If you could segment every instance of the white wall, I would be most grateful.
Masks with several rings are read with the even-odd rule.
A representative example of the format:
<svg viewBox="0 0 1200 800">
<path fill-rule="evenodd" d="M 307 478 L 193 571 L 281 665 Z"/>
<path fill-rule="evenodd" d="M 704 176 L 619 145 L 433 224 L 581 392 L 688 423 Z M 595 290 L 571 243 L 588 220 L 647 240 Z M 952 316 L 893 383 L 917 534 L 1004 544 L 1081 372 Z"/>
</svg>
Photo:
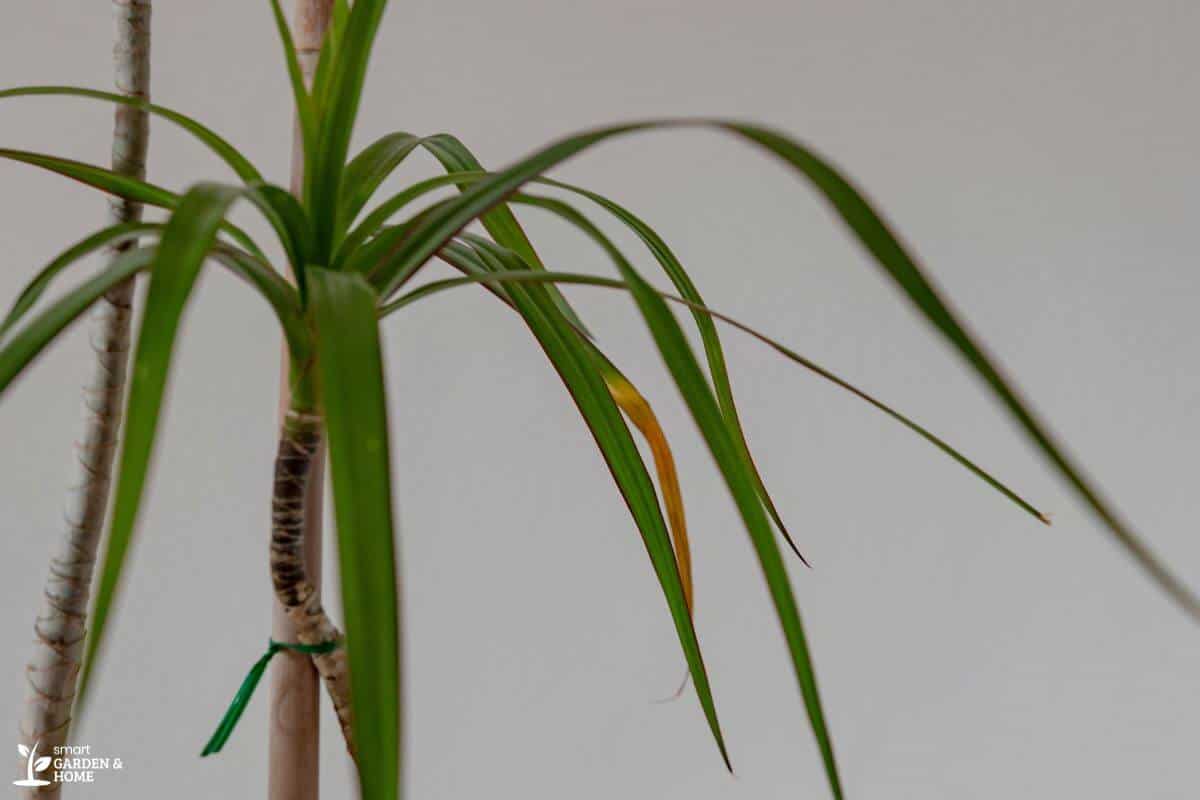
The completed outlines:
<svg viewBox="0 0 1200 800">
<path fill-rule="evenodd" d="M 1195 210 L 1200 199 L 1195 96 L 1197 7 L 1183 2 L 669 2 L 394 2 L 385 21 L 356 141 L 395 129 L 456 132 L 496 166 L 572 129 L 615 119 L 700 112 L 768 121 L 813 142 L 868 189 L 1053 426 L 1169 562 L 1200 587 L 1195 444 L 1200 437 Z M 557 174 L 613 195 L 647 217 L 675 246 L 713 305 L 754 323 L 918 417 L 1056 515 L 1044 529 L 908 432 L 737 334 L 725 337 L 751 440 L 767 479 L 816 569 L 793 569 L 850 798 L 1184 798 L 1196 796 L 1200 634 L 1142 578 L 947 348 L 918 319 L 805 186 L 742 145 L 690 131 L 622 141 L 575 160 Z M 627 299 L 579 288 L 569 293 L 609 350 L 655 401 L 678 454 L 695 546 L 700 630 L 738 777 L 724 773 L 692 695 L 661 705 L 683 674 L 678 645 L 636 532 L 566 393 L 519 321 L 478 290 L 440 297 L 387 326 L 406 615 L 409 797 L 759 798 L 829 796 L 774 618 L 734 509 Z M 265 697 L 258 697 L 223 755 L 201 762 L 196 755 L 268 634 L 267 511 L 279 341 L 266 308 L 225 275 L 207 276 L 184 326 L 152 490 L 94 706 L 78 738 L 127 764 L 77 796 L 192 798 L 262 795 Z M 12 732 L 34 605 L 57 520 L 88 344 L 78 328 L 6 394 L 0 413 L 0 587 L 0 691 Z M 209 121 L 280 182 L 288 166 L 289 98 L 266 2 L 160 2 L 155 13 L 154 97 Z M 108 87 L 109 4 L 57 0 L 6 9 L 0 84 L 68 83 Z M 5 304 L 57 249 L 102 223 L 104 201 L 60 179 L 0 163 L 1 299 Z M 0 102 L 0 144 L 105 161 L 110 111 L 76 100 Z M 227 173 L 202 149 L 168 126 L 154 126 L 150 174 L 171 188 Z M 557 268 L 608 271 L 576 236 L 535 214 L 528 224 Z M 330 798 L 350 795 L 336 727 L 326 727 L 324 782 Z M 408 177 L 434 168 L 417 158 Z"/>
</svg>

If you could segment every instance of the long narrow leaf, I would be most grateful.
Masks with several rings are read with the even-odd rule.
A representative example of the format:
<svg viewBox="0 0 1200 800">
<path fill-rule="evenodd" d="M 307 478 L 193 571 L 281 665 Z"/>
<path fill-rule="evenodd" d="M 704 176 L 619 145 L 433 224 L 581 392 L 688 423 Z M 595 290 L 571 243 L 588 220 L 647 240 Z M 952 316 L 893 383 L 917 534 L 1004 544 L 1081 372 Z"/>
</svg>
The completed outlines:
<svg viewBox="0 0 1200 800">
<path fill-rule="evenodd" d="M 694 309 L 692 315 L 701 339 L 717 398 L 726 419 L 754 476 L 760 498 L 776 525 L 794 553 L 807 564 L 768 491 L 750 451 L 733 393 L 723 348 L 715 325 L 710 317 Z M 543 178 L 537 182 L 560 188 L 585 197 L 603 208 L 628 227 L 640 238 L 663 269 L 672 283 L 684 298 L 700 305 L 706 304 L 690 276 L 661 236 L 642 220 L 627 209 L 599 194 L 577 186 L 549 179 Z"/>
<path fill-rule="evenodd" d="M 262 183 L 247 187 L 243 195 L 256 206 L 275 230 L 296 276 L 300 296 L 304 298 L 306 290 L 305 270 L 310 261 L 310 255 L 314 249 L 312 226 L 304 209 L 292 194 L 281 187 L 271 184 Z M 255 255 L 262 258 L 261 251 Z"/>
<path fill-rule="evenodd" d="M 595 440 L 639 530 L 668 605 L 703 712 L 725 765 L 730 763 L 712 696 L 712 691 L 689 610 L 687 596 L 669 536 L 649 475 L 610 391 L 601 376 L 598 361 L 546 293 L 536 291 L 536 287 L 513 286 L 509 296 L 568 389 Z M 446 248 L 445 257 L 468 272 L 487 273 L 523 265 L 522 261 L 501 248 L 481 251 L 457 245 Z"/>
<path fill-rule="evenodd" d="M 640 432 L 650 448 L 673 542 L 686 605 L 694 615 L 694 591 L 690 548 L 684 503 L 673 456 L 668 440 L 650 404 L 631 382 L 605 355 L 591 339 L 581 336 L 584 348 L 591 356 L 615 403 Z M 458 258 L 447 258 L 448 263 L 469 274 L 480 278 L 497 273 L 488 271 L 488 265 L 468 248 L 459 248 Z M 499 281 L 483 283 L 514 311 L 518 310 L 512 299 Z M 380 314 L 384 316 L 395 308 L 385 307 Z M 514 252 L 513 259 L 528 263 Z M 421 288 L 413 294 L 423 294 Z"/>
<path fill-rule="evenodd" d="M 393 246 L 398 237 L 388 237 L 389 229 L 383 229 L 385 222 L 409 204 L 439 189 L 456 184 L 460 178 L 455 175 L 442 175 L 417 182 L 391 197 L 372 210 L 363 221 L 349 232 L 341 243 L 333 260 L 334 268 L 367 273 Z"/>
<path fill-rule="evenodd" d="M 1070 458 L 949 307 L 880 216 L 863 197 L 837 170 L 803 145 L 778 132 L 733 121 L 700 119 L 651 121 L 600 128 L 562 139 L 480 182 L 428 217 L 388 254 L 386 270 L 377 276 L 385 298 L 472 220 L 478 218 L 530 180 L 597 143 L 627 133 L 673 127 L 707 127 L 730 132 L 780 158 L 817 189 L 879 265 L 934 327 L 942 333 L 998 398 L 1036 446 L 1146 574 L 1189 616 L 1200 622 L 1200 599 L 1161 562 Z"/>
<path fill-rule="evenodd" d="M 173 208 L 179 199 L 178 195 L 147 182 L 100 167 L 69 159 L 60 158 L 37 153 L 3 148 L 0 152 L 0 157 L 40 167 L 122 198 L 160 208 Z"/>
<path fill-rule="evenodd" d="M 935 434 L 885 403 L 817 363 L 749 325 L 713 309 L 664 292 L 659 292 L 664 299 L 711 317 L 741 331 L 767 345 L 781 355 L 871 405 L 923 438 L 1039 521 L 1049 524 L 1049 518 L 1010 488 Z M 459 286 L 479 284 L 506 285 L 510 283 L 551 283 L 580 285 L 629 291 L 628 285 L 621 280 L 591 275 L 553 271 L 538 272 L 522 271 L 491 272 L 433 281 L 425 284 L 383 307 L 380 314 L 385 316 L 421 299 Z"/>
<path fill-rule="evenodd" d="M 616 403 L 644 437 L 650 447 L 674 545 L 688 609 L 694 611 L 694 592 L 690 550 L 682 493 L 669 443 L 650 405 L 633 384 L 612 362 L 593 346 L 603 377 Z M 512 251 L 531 269 L 545 270 L 544 265 L 519 221 L 506 204 L 501 204 L 483 216 L 480 222 L 498 244 Z M 439 134 L 422 141 L 423 145 L 441 164 L 448 173 L 477 173 L 484 168 L 472 152 L 457 138 L 449 134 Z M 550 286 L 549 294 L 559 310 L 576 329 L 586 336 L 587 330 L 582 321 L 556 287 Z"/>
<path fill-rule="evenodd" d="M 841 800 L 843 794 L 830 736 L 817 686 L 815 673 L 799 612 L 783 561 L 748 467 L 738 448 L 706 379 L 681 329 L 661 297 L 641 277 L 615 246 L 599 230 L 580 217 L 579 222 L 609 256 L 627 283 L 670 372 L 718 466 L 742 517 L 756 553 L 786 641 L 813 732 L 818 744 L 831 790 L 836 800 Z"/>
<path fill-rule="evenodd" d="M 342 177 L 351 136 L 360 103 L 367 65 L 375 36 L 386 5 L 386 0 L 359 0 L 353 4 L 341 39 L 328 91 L 329 109 L 323 109 L 318 147 L 315 156 L 316 168 L 311 171 L 307 194 L 313 213 L 319 263 L 329 263 L 335 243 L 334 236 Z"/>
<path fill-rule="evenodd" d="M 225 139 L 195 119 L 169 108 L 135 97 L 80 87 L 66 86 L 29 86 L 0 91 L 0 99 L 29 96 L 63 96 L 95 99 L 123 105 L 158 116 L 176 124 L 199 140 L 219 157 L 246 183 L 253 183 L 263 180 L 262 176 L 249 160 Z"/>
<path fill-rule="evenodd" d="M 665 434 L 650 404 L 627 378 L 601 356 L 599 360 L 601 373 L 615 403 L 644 437 L 651 451 L 671 534 L 685 601 L 690 613 L 694 614 L 694 584 L 684 502 L 672 452 Z"/>
<path fill-rule="evenodd" d="M 311 292 L 318 333 L 317 373 L 329 444 L 338 547 L 359 772 L 363 800 L 394 800 L 398 795 L 400 732 L 399 620 L 385 389 L 376 315 L 377 296 L 360 276 L 313 268 Z"/>
<path fill-rule="evenodd" d="M 321 47 L 313 81 L 312 93 L 319 116 L 323 116 L 329 105 L 329 94 L 332 77 L 334 73 L 339 48 L 349 15 L 349 5 L 347 0 L 334 0 L 330 24 Z"/>
<path fill-rule="evenodd" d="M 298 292 L 271 267 L 253 255 L 223 243 L 219 243 L 213 246 L 210 256 L 257 290 L 274 311 L 284 333 L 286 342 L 293 361 L 303 363 L 310 355 L 312 346 L 311 333 L 302 316 L 302 305 Z"/>
<path fill-rule="evenodd" d="M 382 183 L 406 158 L 421 142 L 420 138 L 404 132 L 396 132 L 380 138 L 367 147 L 348 164 L 343 177 L 335 241 L 339 241 Z"/>
<path fill-rule="evenodd" d="M 165 209 L 174 209 L 181 199 L 175 193 L 141 180 L 104 168 L 74 160 L 25 151 L 0 148 L 0 157 L 46 169 L 107 193 L 127 200 Z M 222 222 L 221 229 L 226 232 L 237 242 L 260 258 L 265 258 L 261 250 L 251 237 L 239 228 L 227 222 Z"/>
<path fill-rule="evenodd" d="M 768 492 L 750 452 L 737 411 L 719 338 L 712 320 L 698 312 L 694 312 L 721 407 L 742 448 L 743 455 L 753 472 L 761 499 L 793 552 L 807 565 L 807 561 L 796 544 Z M 684 269 L 662 239 L 655 232 L 625 209 L 596 194 L 558 183 L 563 188 L 583 194 L 601 205 L 631 227 L 646 244 L 684 297 L 701 304 L 703 300 Z M 545 269 L 526 233 L 507 204 L 500 204 L 481 217 L 481 222 L 498 244 L 512 250 L 533 269 Z M 478 173 L 484 166 L 458 138 L 448 134 L 440 134 L 426 139 L 425 146 L 451 173 Z M 586 333 L 586 328 L 556 287 L 551 294 L 556 303 L 578 329 Z M 666 461 L 655 451 L 656 466 L 665 492 L 673 480 L 668 448 Z M 687 540 L 681 507 L 669 515 L 677 540 L 682 539 L 685 556 Z M 634 404 L 644 424 L 658 427 L 653 412 L 646 405 L 647 414 Z M 617 372 L 617 385 L 630 384 Z M 672 504 L 679 505 L 677 497 Z"/>
<path fill-rule="evenodd" d="M 318 133 L 318 121 L 312 97 L 306 88 L 291 30 L 278 0 L 271 0 L 273 15 L 284 52 L 285 59 L 301 134 L 301 141 L 306 172 L 312 168 Z"/>
<path fill-rule="evenodd" d="M 527 235 L 508 205 L 501 203 L 480 217 L 480 222 L 497 243 L 516 253 L 531 269 L 545 269 L 543 264 Z M 424 143 L 425 148 L 439 161 L 448 173 L 471 175 L 482 173 L 482 165 L 472 152 L 456 137 L 444 133 L 428 138 Z M 555 286 L 548 285 L 548 292 L 560 310 L 575 327 L 585 335 L 589 335 L 582 321 Z M 458 184 L 462 190 L 471 184 Z"/>
<path fill-rule="evenodd" d="M 176 333 L 185 306 L 202 265 L 214 243 L 224 215 L 240 193 L 237 188 L 202 183 L 187 192 L 172 215 L 161 238 L 147 295 L 133 360 L 121 452 L 110 532 L 101 565 L 76 706 L 81 709 L 105 638 L 107 619 L 112 609 L 135 526 L 158 427 Z"/>
<path fill-rule="evenodd" d="M 106 292 L 149 266 L 155 256 L 155 248 L 139 248 L 116 257 L 107 268 L 61 298 L 18 330 L 0 349 L 0 396 L 11 383 L 45 347 L 53 339 Z"/>
<path fill-rule="evenodd" d="M 300 301 L 296 290 L 269 265 L 254 255 L 227 244 L 219 243 L 213 249 L 212 256 L 259 291 L 275 312 L 294 357 L 300 360 L 306 359 L 309 348 L 309 333 L 300 314 Z M 0 325 L 0 338 L 23 318 L 63 270 L 102 247 L 129 243 L 147 234 L 159 234 L 165 226 L 160 223 L 134 222 L 107 227 L 87 237 L 64 251 L 39 272 L 18 297 L 9 313 Z"/>
<path fill-rule="evenodd" d="M 0 337 L 22 318 L 25 313 L 35 304 L 52 282 L 63 270 L 105 246 L 112 246 L 129 243 L 148 233 L 161 230 L 163 225 L 155 223 L 133 222 L 109 226 L 83 239 L 58 255 L 36 275 L 20 294 L 0 326 Z"/>
</svg>

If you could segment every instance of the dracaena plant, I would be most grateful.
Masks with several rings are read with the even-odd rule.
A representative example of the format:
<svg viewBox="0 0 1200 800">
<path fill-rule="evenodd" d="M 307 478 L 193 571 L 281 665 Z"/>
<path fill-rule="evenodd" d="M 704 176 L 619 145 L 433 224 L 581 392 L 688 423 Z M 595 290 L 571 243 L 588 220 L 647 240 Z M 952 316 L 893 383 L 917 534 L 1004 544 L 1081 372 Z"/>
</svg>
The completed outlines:
<svg viewBox="0 0 1200 800">
<path fill-rule="evenodd" d="M 398 610 L 384 366 L 379 327 L 387 317 L 437 292 L 465 285 L 481 286 L 520 315 L 567 388 L 605 460 L 643 540 L 676 630 L 694 690 L 721 757 L 729 762 L 691 613 L 693 591 L 685 521 L 671 452 L 649 404 L 601 350 L 556 286 L 565 283 L 620 290 L 632 298 L 737 506 L 775 608 L 833 797 L 844 796 L 810 653 L 776 533 L 797 551 L 755 467 L 739 422 L 716 321 L 728 323 L 759 338 L 785 357 L 846 389 L 912 429 L 1033 517 L 1045 516 L 987 472 L 916 423 L 778 342 L 710 308 L 664 240 L 634 213 L 595 192 L 546 177 L 546 173 L 574 155 L 612 139 L 663 128 L 704 127 L 747 141 L 815 188 L 923 317 L 943 335 L 1136 562 L 1188 613 L 1200 619 L 1197 599 L 1171 575 L 1070 461 L 862 193 L 815 151 L 773 128 L 724 119 L 666 119 L 621 124 L 564 137 L 499 171 L 486 171 L 462 142 L 450 135 L 387 134 L 350 158 L 350 143 L 370 53 L 387 1 L 338 2 L 309 87 L 278 1 L 272 0 L 302 134 L 304 178 L 298 197 L 271 183 L 226 140 L 193 118 L 138 98 L 73 87 L 28 87 L 0 92 L 0 99 L 44 94 L 99 99 L 163 118 L 191 133 L 233 169 L 241 184 L 199 183 L 179 194 L 120 172 L 48 155 L 4 148 L 0 156 L 53 171 L 127 201 L 166 209 L 166 222 L 125 222 L 100 229 L 63 252 L 31 281 L 0 328 L 0 391 L 4 391 L 47 345 L 105 293 L 140 273 L 148 273 L 144 313 L 136 339 L 111 525 L 94 603 L 81 696 L 101 647 L 135 528 L 181 317 L 201 268 L 210 261 L 236 273 L 273 311 L 286 342 L 290 402 L 279 433 L 272 508 L 271 575 L 276 593 L 326 684 L 357 768 L 363 798 L 385 800 L 398 795 L 401 713 Z M 340 631 L 325 612 L 305 571 L 305 492 L 324 439 L 330 458 L 345 631 Z M 605 278 L 548 269 L 518 222 L 513 206 L 547 212 L 575 229 L 610 259 L 617 277 Z M 673 286 L 674 294 L 655 289 L 581 207 L 629 227 Z M 96 250 L 116 244 L 128 246 L 110 265 L 35 312 L 40 297 L 59 275 Z M 254 240 L 225 217 L 239 199 L 259 210 L 278 238 L 283 261 L 273 261 Z M 418 149 L 432 154 L 442 171 L 379 201 L 378 187 Z M 463 275 L 408 288 L 423 267 L 440 258 Z M 688 311 L 700 335 L 703 357 L 695 352 L 669 304 Z M 633 437 L 630 424 L 649 442 L 658 491 Z M 227 736 L 236 713 L 217 732 Z"/>
</svg>

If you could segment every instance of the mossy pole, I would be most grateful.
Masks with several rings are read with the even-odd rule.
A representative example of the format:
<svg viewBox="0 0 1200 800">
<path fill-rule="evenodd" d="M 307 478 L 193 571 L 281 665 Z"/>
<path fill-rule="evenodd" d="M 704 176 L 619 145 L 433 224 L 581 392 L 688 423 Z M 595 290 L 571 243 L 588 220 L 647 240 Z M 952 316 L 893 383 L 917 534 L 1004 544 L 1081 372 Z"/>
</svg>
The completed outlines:
<svg viewBox="0 0 1200 800">
<path fill-rule="evenodd" d="M 67 741 L 83 653 L 94 563 L 110 492 L 110 478 L 120 424 L 129 351 L 134 283 L 130 281 L 111 290 L 96 303 L 90 322 L 90 337 L 94 358 L 83 391 L 83 427 L 74 449 L 73 478 L 65 505 L 62 534 L 55 544 L 35 626 L 34 649 L 26 669 L 26 697 L 20 725 L 20 741 L 46 755 Z M 148 100 L 150 84 L 150 30 L 151 0 L 112 0 L 115 14 L 114 79 L 119 92 Z M 144 177 L 149 131 L 146 112 L 118 105 L 115 114 L 112 154 L 113 170 L 139 178 Z M 113 197 L 110 215 L 114 224 L 140 219 L 141 205 Z M 51 781 L 48 785 L 22 789 L 23 797 L 41 800 L 60 797 L 60 785 Z M 48 780 L 48 770 L 35 777 Z"/>
<path fill-rule="evenodd" d="M 269 723 L 268 800 L 317 800 L 319 792 L 319 679 L 311 658 L 307 655 L 284 651 L 274 660 L 271 669 Z M 331 17 L 332 0 L 296 0 L 293 34 L 306 80 L 311 81 L 320 47 Z M 321 543 L 324 451 L 313 458 L 305 500 L 304 527 L 305 559 L 308 579 L 319 591 L 321 580 Z M 297 634 L 282 605 L 275 601 L 272 618 L 272 635 L 277 641 L 296 642 Z M 291 189 L 298 194 L 303 183 L 303 156 L 298 127 L 294 127 Z M 282 421 L 290 406 L 288 387 L 289 368 L 285 352 L 281 383 L 280 416 Z"/>
</svg>

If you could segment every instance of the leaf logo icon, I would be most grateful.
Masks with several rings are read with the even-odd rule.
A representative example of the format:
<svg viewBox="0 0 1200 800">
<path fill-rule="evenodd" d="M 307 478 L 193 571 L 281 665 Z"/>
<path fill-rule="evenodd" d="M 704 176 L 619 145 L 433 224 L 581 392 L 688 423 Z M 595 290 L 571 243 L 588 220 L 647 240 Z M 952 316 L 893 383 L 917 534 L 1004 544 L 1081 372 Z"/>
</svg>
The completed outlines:
<svg viewBox="0 0 1200 800">
<path fill-rule="evenodd" d="M 36 757 L 39 742 L 31 749 L 22 744 L 18 744 L 17 748 L 20 755 L 27 760 L 27 777 L 23 780 L 13 781 L 14 785 L 34 787 L 50 785 L 50 781 L 41 780 L 34 777 L 35 773 L 46 770 L 50 765 L 52 760 L 50 756 Z"/>
</svg>

